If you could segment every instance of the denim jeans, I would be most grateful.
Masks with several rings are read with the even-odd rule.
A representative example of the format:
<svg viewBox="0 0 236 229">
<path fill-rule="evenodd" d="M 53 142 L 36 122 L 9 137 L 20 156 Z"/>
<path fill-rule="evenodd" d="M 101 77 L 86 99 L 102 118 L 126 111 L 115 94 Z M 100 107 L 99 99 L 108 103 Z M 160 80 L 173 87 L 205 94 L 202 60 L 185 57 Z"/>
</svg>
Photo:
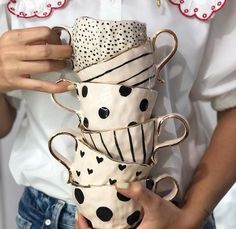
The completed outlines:
<svg viewBox="0 0 236 229">
<path fill-rule="evenodd" d="M 68 204 L 64 201 L 60 200 L 50 197 L 43 193 L 30 187 L 26 187 L 20 201 L 18 211 L 17 218 L 16 216 L 17 229 L 75 229 L 75 218 L 76 206 Z M 215 229 L 214 217 L 210 216 L 205 225 L 202 229 Z"/>
<path fill-rule="evenodd" d="M 76 206 L 68 204 L 64 201 L 60 200 L 50 197 L 43 193 L 37 190 L 30 187 L 26 187 L 22 196 L 19 204 L 17 218 L 16 216 L 17 229 L 75 229 L 75 218 Z"/>
</svg>

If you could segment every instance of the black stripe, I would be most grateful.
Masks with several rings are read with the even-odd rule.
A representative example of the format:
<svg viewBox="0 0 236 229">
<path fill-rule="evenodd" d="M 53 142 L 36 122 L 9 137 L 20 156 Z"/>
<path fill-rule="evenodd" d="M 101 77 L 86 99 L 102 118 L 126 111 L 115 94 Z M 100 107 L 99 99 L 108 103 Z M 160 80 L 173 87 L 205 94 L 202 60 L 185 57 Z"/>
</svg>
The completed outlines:
<svg viewBox="0 0 236 229">
<path fill-rule="evenodd" d="M 139 75 L 148 70 L 152 67 L 153 67 L 153 64 L 149 66 L 140 72 L 135 74 L 135 75 L 132 76 L 124 80 L 117 83 L 118 84 L 124 83 L 125 82 Z"/>
<path fill-rule="evenodd" d="M 105 72 L 99 75 L 84 81 L 82 82 L 89 82 L 95 79 L 102 77 L 102 76 L 115 70 L 118 68 L 119 68 L 129 63 L 145 56 L 152 54 L 153 53 L 144 53 L 146 54 L 142 54 L 142 55 L 128 61 L 112 69 L 108 70 Z"/>
<path fill-rule="evenodd" d="M 120 158 L 123 162 L 124 160 L 124 159 L 122 155 L 121 150 L 120 150 L 118 142 L 117 143 L 116 133 L 117 132 L 113 131 L 115 144 L 116 144 L 116 147 L 120 156 Z"/>
<path fill-rule="evenodd" d="M 130 150 L 132 155 L 133 161 L 134 162 L 136 162 L 134 152 L 132 140 L 132 138 L 129 128 L 127 128 L 128 134 L 130 145 Z"/>
<path fill-rule="evenodd" d="M 146 159 L 146 153 L 145 140 L 145 136 L 143 128 L 143 124 L 141 124 L 142 137 L 142 141 L 143 153 L 143 163 L 145 163 Z"/>
<path fill-rule="evenodd" d="M 92 137 L 90 133 L 89 134 L 90 138 L 93 144 L 94 148 L 98 151 L 98 150 Z"/>
<path fill-rule="evenodd" d="M 102 135 L 103 134 L 99 133 L 101 141 L 106 151 L 109 156 L 109 157 L 113 158 L 109 151 L 108 150 L 103 140 Z"/>
<path fill-rule="evenodd" d="M 131 86 L 133 87 L 138 86 L 153 78 L 157 76 L 155 75 L 154 75 L 150 77 L 145 79 L 145 80 L 142 81 Z"/>
</svg>

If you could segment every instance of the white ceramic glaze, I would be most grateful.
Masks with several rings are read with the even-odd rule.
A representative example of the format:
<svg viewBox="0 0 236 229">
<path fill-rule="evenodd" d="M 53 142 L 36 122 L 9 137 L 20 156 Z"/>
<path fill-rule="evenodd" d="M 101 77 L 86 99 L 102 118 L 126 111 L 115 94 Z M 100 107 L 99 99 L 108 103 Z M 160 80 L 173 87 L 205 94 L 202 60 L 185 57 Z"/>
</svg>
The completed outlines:
<svg viewBox="0 0 236 229">
<path fill-rule="evenodd" d="M 60 106 L 67 110 L 76 114 L 80 117 L 81 127 L 82 128 L 93 130 L 100 130 L 115 129 L 119 128 L 126 127 L 133 123 L 140 123 L 148 120 L 151 116 L 157 97 L 157 91 L 150 89 L 123 86 L 123 85 L 104 84 L 96 83 L 73 83 L 75 84 L 78 100 L 79 105 L 80 103 L 80 110 L 75 110 L 62 103 L 58 101 L 55 94 L 52 95 L 53 100 Z"/>
<path fill-rule="evenodd" d="M 124 196 L 118 193 L 114 185 L 110 186 L 74 187 L 73 185 L 73 195 L 78 211 L 85 217 L 86 217 L 89 223 L 92 228 L 104 229 L 119 228 L 119 229 L 134 228 L 141 220 L 143 216 L 143 210 L 141 206 L 131 199 Z M 176 195 L 178 191 L 178 186 L 176 181 L 168 175 L 164 174 L 154 178 L 147 179 L 140 181 L 145 187 L 156 193 L 156 189 L 161 181 L 165 180 L 171 184 L 171 190 L 166 196 L 162 197 L 167 200 L 172 200 Z"/>
<path fill-rule="evenodd" d="M 109 130 L 105 131 L 98 131 L 82 130 L 81 133 L 85 141 L 93 148 L 105 154 L 109 157 L 118 160 L 128 162 L 146 163 L 146 164 L 150 163 L 150 159 L 154 157 L 155 159 L 154 153 L 156 153 L 158 149 L 165 147 L 172 146 L 177 144 L 184 140 L 187 136 L 189 131 L 189 126 L 187 121 L 184 117 L 179 114 L 172 113 L 166 115 L 150 119 L 142 123 L 132 125 L 126 128 L 114 129 Z M 175 139 L 167 139 L 160 141 L 159 137 L 165 125 L 164 124 L 169 120 L 176 120 L 180 122 L 183 127 L 183 133 L 181 136 L 177 136 Z"/>
<path fill-rule="evenodd" d="M 60 131 L 51 137 L 49 141 L 49 149 L 54 158 L 64 165 L 68 169 L 69 175 L 69 181 L 74 184 L 78 184 L 82 186 L 113 184 L 120 180 L 128 182 L 136 181 L 147 177 L 150 171 L 153 167 L 154 163 L 152 165 L 133 163 L 129 163 L 111 159 L 105 155 L 93 149 L 82 140 L 80 135 L 74 133 L 70 131 Z M 71 136 L 75 141 L 75 151 L 71 151 L 71 155 L 75 155 L 73 160 L 68 159 L 65 157 L 53 147 L 53 143 L 56 137 L 64 135 L 66 137 Z"/>
<path fill-rule="evenodd" d="M 146 32 L 146 24 L 144 23 L 132 20 L 113 21 L 96 19 L 89 17 L 81 17 L 76 19 L 72 27 L 71 28 L 64 26 L 57 26 L 53 28 L 60 29 L 64 29 L 69 33 L 70 37 L 70 42 L 72 46 L 73 50 L 73 56 L 74 70 L 78 71 L 92 65 L 97 63 L 111 58 L 133 47 L 138 46 L 146 41 L 147 37 Z"/>
<path fill-rule="evenodd" d="M 115 57 L 103 62 L 98 63 L 95 65 L 90 66 L 78 72 L 77 74 L 79 78 L 82 82 L 93 82 L 113 84 L 120 84 L 128 86 L 142 87 L 149 88 L 153 88 L 156 82 L 156 65 L 154 62 L 154 48 L 149 38 L 145 43 L 137 47 L 128 50 Z"/>
</svg>

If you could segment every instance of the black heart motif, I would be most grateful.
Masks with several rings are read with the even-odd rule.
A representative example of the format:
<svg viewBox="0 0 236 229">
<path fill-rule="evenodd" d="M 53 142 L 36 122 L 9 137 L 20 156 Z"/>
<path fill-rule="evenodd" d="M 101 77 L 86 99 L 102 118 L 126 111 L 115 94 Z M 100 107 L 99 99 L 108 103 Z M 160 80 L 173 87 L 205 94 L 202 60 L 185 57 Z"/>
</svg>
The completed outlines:
<svg viewBox="0 0 236 229">
<path fill-rule="evenodd" d="M 85 152 L 81 150 L 80 149 L 80 154 L 82 158 L 85 154 Z"/>
<path fill-rule="evenodd" d="M 143 172 L 141 171 L 137 171 L 136 174 L 136 176 L 138 176 Z"/>
<path fill-rule="evenodd" d="M 126 165 L 119 164 L 118 167 L 122 172 L 126 167 Z"/>
<path fill-rule="evenodd" d="M 92 174 L 93 173 L 93 169 L 89 169 L 88 167 L 87 172 L 88 170 L 88 174 Z"/>
<path fill-rule="evenodd" d="M 97 162 L 100 163 L 104 160 L 102 157 L 100 157 L 96 156 Z"/>
<path fill-rule="evenodd" d="M 109 181 L 111 185 L 117 182 L 117 180 L 116 179 L 112 180 L 110 177 Z"/>
<path fill-rule="evenodd" d="M 79 177 L 80 175 L 80 171 L 76 171 L 77 176 Z"/>
</svg>

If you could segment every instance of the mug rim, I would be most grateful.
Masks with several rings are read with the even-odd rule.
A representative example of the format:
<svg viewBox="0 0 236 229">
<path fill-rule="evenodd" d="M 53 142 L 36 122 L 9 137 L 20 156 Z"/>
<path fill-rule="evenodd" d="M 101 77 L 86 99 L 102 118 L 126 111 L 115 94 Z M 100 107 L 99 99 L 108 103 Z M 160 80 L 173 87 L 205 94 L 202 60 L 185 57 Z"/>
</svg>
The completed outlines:
<svg viewBox="0 0 236 229">
<path fill-rule="evenodd" d="M 145 28 L 146 30 L 147 24 L 144 22 L 142 22 L 138 20 L 130 20 L 132 19 L 124 20 L 115 20 L 107 19 L 109 20 L 101 19 L 97 19 L 93 17 L 87 16 L 84 15 L 84 16 L 79 17 L 75 19 L 76 22 L 82 19 L 87 19 L 85 18 L 92 20 L 101 22 L 120 23 L 134 22 L 137 23 L 142 24 Z M 75 23 L 74 24 L 75 26 Z"/>
</svg>

